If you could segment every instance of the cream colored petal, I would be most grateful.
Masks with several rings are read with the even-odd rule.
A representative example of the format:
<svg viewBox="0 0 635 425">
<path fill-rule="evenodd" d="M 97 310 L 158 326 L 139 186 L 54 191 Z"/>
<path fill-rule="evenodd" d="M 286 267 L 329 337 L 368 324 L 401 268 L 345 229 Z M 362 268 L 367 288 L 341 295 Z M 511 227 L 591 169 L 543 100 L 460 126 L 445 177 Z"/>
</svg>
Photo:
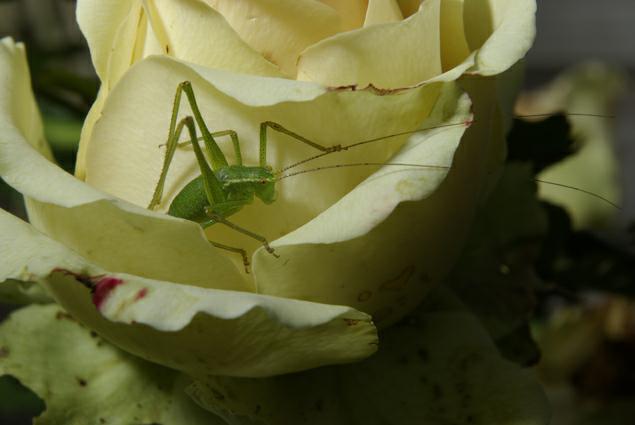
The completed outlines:
<svg viewBox="0 0 635 425">
<path fill-rule="evenodd" d="M 169 55 L 183 60 L 212 68 L 222 69 L 251 74 L 269 76 L 281 76 L 280 72 L 277 67 L 260 55 L 245 43 L 231 28 L 221 14 L 200 0 L 150 0 L 146 8 L 152 28 L 158 39 L 165 42 L 164 50 L 169 50 Z"/>
<path fill-rule="evenodd" d="M 141 0 L 114 1 L 86 0 L 78 0 L 76 13 L 79 25 L 88 42 L 94 67 L 99 77 L 105 80 L 113 48 L 113 42 L 118 34 L 127 23 L 128 16 L 136 14 L 141 7 Z M 120 52 L 123 56 L 127 52 Z"/>
<path fill-rule="evenodd" d="M 275 68 L 245 44 L 214 9 L 197 0 L 131 0 L 118 0 L 107 2 L 95 0 L 79 0 L 77 9 L 78 21 L 83 32 L 89 43 L 95 67 L 102 81 L 109 80 L 113 85 L 121 74 L 121 69 L 114 69 L 112 62 L 122 62 L 126 69 L 136 61 L 150 54 L 163 53 L 207 66 L 241 72 L 266 75 L 278 75 Z M 111 76 L 118 73 L 116 79 Z"/>
<path fill-rule="evenodd" d="M 532 44 L 535 36 L 535 22 L 536 0 L 464 0 L 463 20 L 466 40 L 471 50 L 478 50 L 476 67 L 471 72 L 482 75 L 492 75 L 497 74 L 510 67 L 524 56 Z"/>
<path fill-rule="evenodd" d="M 420 10 L 409 18 L 400 22 L 373 26 L 350 32 L 336 35 L 312 46 L 302 53 L 298 65 L 298 79 L 317 82 L 329 86 L 343 86 L 354 85 L 365 87 L 370 84 L 382 88 L 395 88 L 411 86 L 441 74 L 440 37 L 439 33 L 440 17 L 440 0 L 431 0 L 424 2 Z"/>
<path fill-rule="evenodd" d="M 397 1 L 395 0 L 369 0 L 368 6 L 363 27 L 374 25 L 401 21 L 403 17 L 401 10 Z"/>
<path fill-rule="evenodd" d="M 296 73 L 296 62 L 301 51 L 313 44 L 340 31 L 342 26 L 338 13 L 329 6 L 313 0 L 246 0 L 242 1 L 226 0 L 204 0 L 222 14 L 227 21 L 245 42 L 264 57 L 277 65 L 286 76 L 293 77 Z"/>
<path fill-rule="evenodd" d="M 184 372 L 192 376 L 221 375 L 252 377 L 268 376 L 301 370 L 328 364 L 351 362 L 368 356 L 376 350 L 377 336 L 369 317 L 348 307 L 318 304 L 233 291 L 206 289 L 107 271 L 93 264 L 57 242 L 36 231 L 33 227 L 3 211 L 0 215 L 0 255 L 5 260 L 0 267 L 0 284 L 8 279 L 43 282 L 68 312 L 118 346 L 141 357 Z M 87 285 L 93 288 L 91 297 Z"/>
<path fill-rule="evenodd" d="M 368 4 L 368 0 L 319 0 L 323 3 L 328 5 L 337 11 L 339 15 L 343 31 L 346 31 L 361 27 L 363 23 Z"/>
<path fill-rule="evenodd" d="M 5 38 L 0 45 L 0 67 L 3 77 L 0 81 L 0 91 L 3 95 L 0 105 L 0 174 L 7 183 L 26 196 L 30 219 L 35 226 L 97 264 L 113 271 L 130 273 L 158 279 L 177 281 L 193 285 L 250 291 L 253 287 L 243 279 L 227 258 L 206 241 L 199 226 L 194 223 L 151 212 L 107 195 L 79 181 L 45 158 L 48 151 L 42 133 L 41 123 L 29 84 L 29 76 L 23 46 Z"/>
<path fill-rule="evenodd" d="M 477 160 L 482 154 L 470 155 L 468 150 L 482 150 L 484 141 L 470 140 L 474 146 L 465 146 L 453 162 L 453 157 L 470 119 L 470 101 L 457 88 L 447 85 L 431 118 L 422 125 L 455 124 L 415 135 L 390 162 L 452 167 L 448 174 L 448 169 L 386 166 L 371 176 L 323 213 L 304 226 L 274 242 L 276 249 L 284 261 L 276 262 L 258 250 L 253 259 L 258 292 L 300 299 L 329 301 L 335 299 L 372 314 L 377 325 L 384 326 L 396 321 L 417 305 L 426 293 L 442 279 L 451 267 L 465 237 L 478 195 L 484 164 Z"/>
<path fill-rule="evenodd" d="M 189 66 L 166 58 L 150 58 L 132 69 L 109 96 L 102 118 L 96 126 L 88 157 L 87 181 L 92 185 L 138 205 L 148 205 L 162 166 L 164 150 L 158 146 L 166 140 L 175 88 L 181 81 L 190 80 L 208 125 L 213 130 L 233 129 L 239 133 L 245 165 L 258 165 L 258 129 L 261 122 L 269 120 L 278 122 L 306 137 L 328 146 L 338 143 L 343 144 L 414 129 L 425 119 L 437 98 L 440 86 L 435 85 L 393 95 L 378 95 L 370 91 L 330 91 L 318 84 L 288 80 L 254 77 Z M 278 184 L 278 199 L 271 206 L 255 202 L 231 218 L 238 224 L 273 240 L 303 225 L 341 198 L 372 172 L 374 167 L 353 167 L 329 172 L 318 172 L 284 180 Z M 269 132 L 268 162 L 275 170 L 309 157 L 319 152 L 287 136 Z M 403 144 L 404 137 L 329 156 L 311 163 L 310 167 L 363 160 L 373 162 L 384 162 Z M 162 209 L 166 210 L 171 200 L 187 181 L 200 173 L 191 148 L 178 149 L 169 172 Z M 223 226 L 209 227 L 208 234 L 212 240 L 252 251 L 260 247 L 260 243 Z M 230 140 L 219 139 L 219 143 L 232 161 Z M 183 115 L 187 113 L 187 102 L 183 101 Z M 112 163 L 117 164 L 117 173 L 112 173 Z M 232 254 L 231 259 L 238 261 L 239 257 Z"/>
</svg>

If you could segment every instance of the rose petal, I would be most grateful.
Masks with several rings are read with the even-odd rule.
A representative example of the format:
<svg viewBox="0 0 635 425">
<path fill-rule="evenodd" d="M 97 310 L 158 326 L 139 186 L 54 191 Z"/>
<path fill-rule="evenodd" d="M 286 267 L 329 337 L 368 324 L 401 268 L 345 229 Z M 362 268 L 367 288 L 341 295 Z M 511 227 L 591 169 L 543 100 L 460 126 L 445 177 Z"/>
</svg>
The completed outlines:
<svg viewBox="0 0 635 425">
<path fill-rule="evenodd" d="M 121 348 L 147 359 L 196 376 L 211 374 L 257 377 L 292 372 L 328 364 L 350 362 L 366 357 L 376 351 L 377 339 L 370 317 L 351 308 L 283 299 L 242 292 L 206 289 L 107 271 L 95 265 L 37 231 L 33 227 L 2 211 L 0 215 L 0 226 L 3 230 L 0 242 L 0 256 L 5 259 L 0 267 L 0 284 L 9 279 L 43 282 L 65 309 Z M 95 291 L 92 299 L 85 285 L 92 285 Z"/>
<path fill-rule="evenodd" d="M 343 31 L 346 31 L 361 27 L 363 23 L 366 12 L 368 0 L 319 0 L 323 3 L 328 5 L 337 11 L 339 15 L 342 28 Z"/>
<path fill-rule="evenodd" d="M 27 205 L 31 222 L 52 237 L 94 262 L 110 270 L 181 282 L 193 285 L 240 290 L 251 290 L 252 286 L 241 277 L 225 255 L 221 254 L 206 241 L 199 226 L 193 223 L 143 209 L 107 195 L 79 181 L 45 158 L 48 152 L 43 136 L 41 123 L 29 84 L 29 75 L 23 46 L 4 38 L 0 46 L 0 68 L 4 77 L 0 82 L 0 91 L 3 95 L 0 105 L 0 174 L 5 181 L 27 197 Z"/>
<path fill-rule="evenodd" d="M 472 51 L 478 50 L 475 73 L 482 75 L 494 75 L 510 67 L 524 56 L 533 42 L 535 35 L 535 20 L 536 4 L 535 0 L 465 0 L 463 17 L 466 41 Z"/>
<path fill-rule="evenodd" d="M 310 47 L 301 54 L 298 64 L 298 79 L 318 82 L 330 86 L 338 86 L 355 85 L 364 87 L 370 84 L 383 88 L 394 88 L 411 86 L 438 75 L 441 71 L 440 41 L 439 36 L 440 0 L 430 0 L 423 3 L 419 11 L 407 19 L 399 22 L 372 26 L 358 30 L 336 35 Z"/>
<path fill-rule="evenodd" d="M 285 261 L 276 262 L 258 250 L 253 259 L 258 292 L 286 297 L 331 302 L 336 299 L 372 314 L 377 323 L 384 326 L 400 318 L 420 302 L 426 292 L 440 281 L 449 270 L 460 248 L 478 197 L 477 183 L 470 182 L 483 165 L 466 158 L 464 151 L 453 164 L 453 156 L 470 118 L 470 101 L 457 89 L 448 84 L 426 126 L 457 124 L 415 135 L 390 162 L 436 166 L 441 168 L 426 168 L 386 166 L 368 178 L 322 214 L 302 227 L 274 242 L 274 246 Z"/>
<path fill-rule="evenodd" d="M 369 0 L 368 6 L 363 27 L 374 25 L 401 21 L 403 18 L 398 2 L 395 0 Z"/>
<path fill-rule="evenodd" d="M 244 0 L 239 2 L 232 0 L 205 0 L 220 13 L 247 44 L 260 53 L 265 58 L 278 65 L 282 72 L 289 77 L 295 76 L 297 58 L 301 51 L 313 44 L 340 31 L 342 27 L 337 12 L 330 7 L 319 2 L 310 0 Z"/>
<path fill-rule="evenodd" d="M 338 143 L 347 143 L 413 129 L 423 121 L 437 96 L 439 86 L 421 87 L 408 93 L 381 96 L 369 91 L 329 91 L 314 83 L 231 74 L 180 63 L 166 58 L 152 58 L 145 61 L 130 71 L 109 97 L 102 118 L 96 126 L 88 157 L 89 170 L 87 181 L 93 185 L 139 205 L 148 205 L 160 172 L 165 151 L 157 146 L 166 139 L 175 88 L 182 80 L 192 81 L 197 98 L 208 125 L 212 130 L 233 129 L 239 133 L 245 165 L 258 164 L 258 129 L 261 122 L 269 120 L 277 122 L 311 139 L 328 146 Z M 271 206 L 255 202 L 231 217 L 236 223 L 273 240 L 306 223 L 342 197 L 372 172 L 373 167 L 352 167 L 328 172 L 316 172 L 284 180 L 279 183 L 278 198 Z M 276 170 L 320 152 L 286 136 L 270 131 L 268 147 L 268 162 Z M 402 138 L 369 145 L 359 149 L 335 154 L 309 164 L 307 168 L 323 165 L 360 161 L 383 162 L 399 147 Z M 191 149 L 178 149 L 169 173 L 162 207 L 166 210 L 171 200 L 187 181 L 200 173 Z M 213 240 L 252 251 L 261 246 L 259 242 L 246 237 L 231 229 L 216 225 L 209 228 L 208 233 Z M 225 152 L 232 153 L 227 140 L 218 139 Z M 117 163 L 118 173 L 112 173 L 112 162 Z M 182 116 L 187 113 L 187 102 L 184 101 Z"/>
</svg>

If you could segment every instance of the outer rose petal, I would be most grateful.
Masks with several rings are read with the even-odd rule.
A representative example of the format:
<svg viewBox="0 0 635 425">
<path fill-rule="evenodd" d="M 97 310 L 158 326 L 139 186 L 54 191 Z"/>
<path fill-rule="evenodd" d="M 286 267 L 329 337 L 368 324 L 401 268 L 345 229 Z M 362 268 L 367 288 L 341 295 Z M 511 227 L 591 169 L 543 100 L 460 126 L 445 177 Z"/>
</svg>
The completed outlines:
<svg viewBox="0 0 635 425">
<path fill-rule="evenodd" d="M 359 360 L 373 353 L 377 345 L 377 338 L 370 317 L 351 308 L 276 298 L 242 292 L 205 289 L 107 271 L 95 265 L 37 231 L 33 227 L 2 211 L 0 215 L 0 226 L 3 230 L 0 241 L 0 256 L 5 260 L 0 267 L 0 285 L 7 280 L 36 281 L 44 283 L 64 308 L 118 346 L 141 357 L 187 373 L 192 376 L 223 375 L 256 377 L 276 375 L 331 364 Z M 98 285 L 104 285 L 105 279 L 118 283 L 101 292 L 100 298 L 94 293 L 92 299 L 84 283 L 89 278 Z"/>
<path fill-rule="evenodd" d="M 298 64 L 298 79 L 318 82 L 328 86 L 339 86 L 354 85 L 365 87 L 370 84 L 383 88 L 395 88 L 411 86 L 441 74 L 440 37 L 439 23 L 440 11 L 440 0 L 429 0 L 424 2 L 417 13 L 405 20 L 398 22 L 371 26 L 355 31 L 338 34 L 310 47 L 301 54 Z"/>
</svg>

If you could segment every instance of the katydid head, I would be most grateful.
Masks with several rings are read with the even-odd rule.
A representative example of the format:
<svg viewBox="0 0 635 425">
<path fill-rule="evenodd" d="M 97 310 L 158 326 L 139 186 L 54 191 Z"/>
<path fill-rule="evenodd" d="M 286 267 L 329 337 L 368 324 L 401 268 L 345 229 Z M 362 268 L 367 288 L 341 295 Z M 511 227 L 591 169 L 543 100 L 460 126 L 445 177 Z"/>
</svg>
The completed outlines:
<svg viewBox="0 0 635 425">
<path fill-rule="evenodd" d="M 276 180 L 270 168 L 269 167 L 233 165 L 217 170 L 215 173 L 222 185 L 228 200 L 244 200 L 253 199 L 254 195 L 268 205 L 276 200 L 275 184 Z"/>
<path fill-rule="evenodd" d="M 258 183 L 255 187 L 255 194 L 260 200 L 266 204 L 271 204 L 276 200 L 277 194 L 275 187 L 276 178 L 273 173 L 269 167 L 265 168 L 258 167 L 262 170 L 262 176 Z"/>
</svg>

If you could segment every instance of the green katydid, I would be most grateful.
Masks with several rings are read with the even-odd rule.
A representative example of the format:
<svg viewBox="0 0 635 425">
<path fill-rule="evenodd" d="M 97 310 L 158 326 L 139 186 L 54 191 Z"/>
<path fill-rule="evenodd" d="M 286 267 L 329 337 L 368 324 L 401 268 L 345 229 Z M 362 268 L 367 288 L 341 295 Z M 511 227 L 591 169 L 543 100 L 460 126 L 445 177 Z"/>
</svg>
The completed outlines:
<svg viewBox="0 0 635 425">
<path fill-rule="evenodd" d="M 193 149 L 201 174 L 184 186 L 172 201 L 168 210 L 169 215 L 197 222 L 204 228 L 220 223 L 260 242 L 271 255 L 278 256 L 265 237 L 232 222 L 227 219 L 258 198 L 266 204 L 274 203 L 276 196 L 275 183 L 281 179 L 313 171 L 335 168 L 369 165 L 393 165 L 443 170 L 448 170 L 450 165 L 435 165 L 365 162 L 327 166 L 280 175 L 291 168 L 298 166 L 332 153 L 393 137 L 411 134 L 433 128 L 470 125 L 472 121 L 439 125 L 375 138 L 347 145 L 340 144 L 325 146 L 312 141 L 272 121 L 264 121 L 260 125 L 259 166 L 247 166 L 243 164 L 240 144 L 237 133 L 233 130 L 210 132 L 206 125 L 197 103 L 191 83 L 185 80 L 177 86 L 170 124 L 163 165 L 157 184 L 148 208 L 152 209 L 160 204 L 169 167 L 178 146 L 189 144 Z M 267 131 L 269 127 L 319 151 L 320 153 L 288 166 L 275 173 L 267 163 Z M 232 142 L 236 164 L 230 165 L 214 138 L 228 135 Z M 213 246 L 241 255 L 246 272 L 248 272 L 249 262 L 245 249 L 210 241 Z M 193 116 L 187 116 L 177 122 L 181 99 L 184 92 L 188 100 Z M 189 141 L 180 142 L 180 137 L 184 127 L 189 131 Z M 202 139 L 209 163 L 199 144 Z M 197 136 L 196 125 L 201 130 L 202 138 Z M 562 186 L 567 186 L 549 182 L 542 182 Z"/>
<path fill-rule="evenodd" d="M 345 146 L 339 145 L 325 146 L 312 141 L 272 121 L 260 123 L 259 166 L 243 166 L 240 144 L 237 133 L 232 130 L 210 132 L 205 123 L 197 103 L 191 83 L 186 80 L 177 86 L 170 124 L 163 165 L 160 176 L 148 208 L 152 209 L 160 204 L 169 167 L 177 147 L 184 144 L 192 146 L 201 174 L 185 185 L 172 201 L 168 211 L 169 215 L 195 221 L 205 228 L 217 223 L 222 224 L 259 241 L 270 254 L 277 256 L 265 237 L 232 222 L 227 219 L 258 198 L 266 204 L 274 203 L 276 195 L 275 183 L 282 178 L 291 176 L 277 176 L 267 162 L 267 129 L 273 129 L 286 135 L 321 152 L 319 154 L 285 168 L 280 172 L 328 154 L 348 149 L 352 147 L 386 138 L 378 138 Z M 214 138 L 228 135 L 232 141 L 236 164 L 230 165 Z M 242 255 L 246 271 L 249 263 L 245 250 L 212 241 L 209 242 L 216 247 Z M 193 116 L 188 116 L 177 122 L 183 92 L 188 100 Z M 384 165 L 377 163 L 359 163 L 355 164 L 342 164 L 331 167 L 322 167 L 320 169 L 362 165 Z M 189 141 L 182 143 L 178 142 L 184 127 L 189 131 Z M 201 138 L 209 160 L 209 164 L 199 143 Z M 388 136 L 392 137 L 414 133 L 411 131 Z M 196 125 L 201 130 L 202 138 L 197 137 Z M 430 166 L 436 168 L 447 170 L 447 166 Z M 413 164 L 390 164 L 397 165 L 428 166 Z"/>
</svg>

